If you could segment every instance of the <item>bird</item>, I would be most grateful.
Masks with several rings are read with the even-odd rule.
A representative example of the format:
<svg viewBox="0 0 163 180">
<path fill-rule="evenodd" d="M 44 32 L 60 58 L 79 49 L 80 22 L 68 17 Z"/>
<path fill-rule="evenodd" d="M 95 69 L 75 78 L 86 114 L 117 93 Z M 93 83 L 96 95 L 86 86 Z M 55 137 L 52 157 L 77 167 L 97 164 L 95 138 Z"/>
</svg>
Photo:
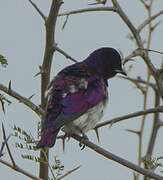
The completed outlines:
<svg viewBox="0 0 163 180">
<path fill-rule="evenodd" d="M 107 89 L 108 85 L 108 80 L 113 77 L 118 73 L 125 75 L 127 75 L 123 69 L 120 55 L 116 49 L 109 47 L 102 47 L 92 52 L 87 58 L 82 61 L 66 67 L 57 74 L 52 80 L 48 86 L 47 91 L 47 102 L 45 114 L 45 118 L 43 122 L 42 130 L 42 135 L 40 140 L 36 146 L 36 148 L 41 148 L 50 147 L 54 146 L 56 139 L 60 129 L 64 132 L 69 135 L 74 134 L 87 138 L 86 134 L 89 130 L 93 129 L 96 125 L 101 119 L 108 103 L 108 93 Z"/>
</svg>

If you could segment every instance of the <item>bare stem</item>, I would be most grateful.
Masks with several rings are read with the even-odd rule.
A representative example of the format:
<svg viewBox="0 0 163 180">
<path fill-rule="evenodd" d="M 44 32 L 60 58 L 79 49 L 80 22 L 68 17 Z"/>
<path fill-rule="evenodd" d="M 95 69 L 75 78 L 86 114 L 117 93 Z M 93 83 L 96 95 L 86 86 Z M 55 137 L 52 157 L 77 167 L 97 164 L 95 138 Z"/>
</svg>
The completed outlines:
<svg viewBox="0 0 163 180">
<path fill-rule="evenodd" d="M 162 180 L 163 178 L 163 177 L 160 176 L 152 172 L 142 168 L 124 159 L 109 152 L 99 146 L 98 146 L 95 144 L 94 144 L 88 140 L 84 140 L 83 142 L 82 140 L 83 144 L 84 144 L 94 151 L 98 153 L 99 154 L 100 154 L 108 159 L 112 160 L 119 163 L 120 164 L 129 168 L 140 173 L 156 180 Z M 78 141 L 81 142 L 82 138 L 82 137 L 75 135 L 70 136 L 72 137 Z"/>
<path fill-rule="evenodd" d="M 53 47 L 55 43 L 55 30 L 58 13 L 61 5 L 63 3 L 62 0 L 52 0 L 52 2 L 48 17 L 47 18 L 45 24 L 46 35 L 45 48 L 43 61 L 42 66 L 43 73 L 41 73 L 41 106 L 44 110 L 45 109 L 47 101 L 47 100 L 45 97 L 45 92 L 49 83 L 50 79 L 51 66 L 54 52 Z M 45 180 L 49 179 L 48 178 L 48 165 L 41 162 L 40 161 L 39 177 Z M 46 153 L 46 157 L 42 151 L 40 151 L 40 156 L 41 158 L 46 160 L 47 157 L 47 160 L 49 156 L 49 152 L 47 149 Z M 45 118 L 42 118 L 42 124 L 44 119 Z"/>
<path fill-rule="evenodd" d="M 110 124 L 111 125 L 116 123 L 122 121 L 132 118 L 140 116 L 147 114 L 156 113 L 160 112 L 163 113 L 163 106 L 159 106 L 159 107 L 147 109 L 143 111 L 139 111 L 126 115 L 118 117 L 108 121 L 105 121 L 101 123 L 97 124 L 96 128 L 99 128 Z"/>
<path fill-rule="evenodd" d="M 16 165 L 14 168 L 13 165 L 1 159 L 0 158 L 0 163 L 4 164 L 5 166 L 9 167 L 15 171 L 17 171 L 17 172 L 22 174 L 34 180 L 40 180 L 40 179 L 33 175 L 29 173 L 23 169 L 22 169 Z"/>
<path fill-rule="evenodd" d="M 2 124 L 2 130 L 4 142 L 5 144 L 10 158 L 13 166 L 14 169 L 16 165 L 12 155 L 9 147 L 8 144 L 6 137 L 5 131 L 3 123 Z"/>
<path fill-rule="evenodd" d="M 19 101 L 19 102 L 24 104 L 36 113 L 39 117 L 44 115 L 44 113 L 43 109 L 38 106 L 37 106 L 33 103 L 27 98 L 24 97 L 17 92 L 13 90 L 10 88 L 10 91 L 7 87 L 0 83 L 0 90 L 4 92 L 10 96 L 14 98 Z"/>
<path fill-rule="evenodd" d="M 155 19 L 161 15 L 163 15 L 163 10 L 161 10 L 161 11 L 150 17 L 147 18 L 149 19 L 146 19 L 143 23 L 138 26 L 137 30 L 138 32 L 142 31 L 143 28 L 150 23 Z"/>
<path fill-rule="evenodd" d="M 53 47 L 53 51 L 55 51 L 55 50 L 62 54 L 63 55 L 68 59 L 69 59 L 75 63 L 78 63 L 76 62 L 78 61 L 73 58 L 68 54 L 57 46 L 55 44 Z"/>
<path fill-rule="evenodd" d="M 114 7 L 96 7 L 92 8 L 88 8 L 76 10 L 68 12 L 61 13 L 57 16 L 65 16 L 74 14 L 78 14 L 83 13 L 90 12 L 105 11 L 109 11 L 116 12 L 116 8 Z"/>
<path fill-rule="evenodd" d="M 41 11 L 37 6 L 35 3 L 34 4 L 32 0 L 28 0 L 30 3 L 39 14 L 43 19 L 45 22 L 46 20 L 46 18 L 44 14 L 43 15 L 43 11 L 42 13 Z"/>
</svg>

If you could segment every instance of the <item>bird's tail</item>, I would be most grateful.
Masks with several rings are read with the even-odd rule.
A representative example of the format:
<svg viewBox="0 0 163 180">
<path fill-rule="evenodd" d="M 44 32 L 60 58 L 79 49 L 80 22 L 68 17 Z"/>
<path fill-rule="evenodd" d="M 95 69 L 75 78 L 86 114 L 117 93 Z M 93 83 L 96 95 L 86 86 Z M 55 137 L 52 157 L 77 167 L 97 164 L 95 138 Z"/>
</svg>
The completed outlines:
<svg viewBox="0 0 163 180">
<path fill-rule="evenodd" d="M 41 138 L 41 139 L 36 146 L 37 150 L 39 148 L 49 147 L 52 147 L 55 143 L 57 135 L 59 131 L 59 128 L 57 131 L 53 132 L 51 130 L 47 129 L 48 130 L 45 130 Z"/>
</svg>

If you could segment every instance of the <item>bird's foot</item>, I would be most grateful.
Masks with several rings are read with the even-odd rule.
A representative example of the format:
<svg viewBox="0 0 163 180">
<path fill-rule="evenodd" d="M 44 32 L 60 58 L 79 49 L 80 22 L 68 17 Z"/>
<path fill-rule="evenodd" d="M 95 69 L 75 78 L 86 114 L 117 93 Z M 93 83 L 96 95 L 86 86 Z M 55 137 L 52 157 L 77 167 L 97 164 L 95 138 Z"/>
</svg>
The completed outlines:
<svg viewBox="0 0 163 180">
<path fill-rule="evenodd" d="M 81 150 L 83 150 L 85 148 L 85 144 L 82 143 L 86 140 L 89 140 L 87 136 L 83 133 L 83 135 L 80 142 L 79 143 L 80 148 L 81 146 Z"/>
</svg>

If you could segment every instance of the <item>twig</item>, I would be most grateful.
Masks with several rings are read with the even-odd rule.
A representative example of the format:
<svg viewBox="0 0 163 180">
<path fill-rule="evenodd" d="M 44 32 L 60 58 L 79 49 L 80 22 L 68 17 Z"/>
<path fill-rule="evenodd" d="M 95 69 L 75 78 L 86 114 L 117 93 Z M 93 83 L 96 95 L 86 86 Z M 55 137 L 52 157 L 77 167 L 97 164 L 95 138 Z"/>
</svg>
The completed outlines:
<svg viewBox="0 0 163 180">
<path fill-rule="evenodd" d="M 75 14 L 84 13 L 89 12 L 104 11 L 109 11 L 116 12 L 116 8 L 112 7 L 95 7 L 93 8 L 88 8 L 76 10 L 68 12 L 61 13 L 57 16 L 65 16 Z"/>
<path fill-rule="evenodd" d="M 34 180 L 40 180 L 40 179 L 33 175 L 29 173 L 23 169 L 21 169 L 21 168 L 17 166 L 13 167 L 13 165 L 1 159 L 0 158 L 0 163 L 4 164 L 5 166 L 9 167 L 15 171 L 16 171 Z"/>
<path fill-rule="evenodd" d="M 147 114 L 156 113 L 161 112 L 159 113 L 163 113 L 163 106 L 159 106 L 159 107 L 147 109 L 144 111 L 139 111 L 126 115 L 118 117 L 108 121 L 105 121 L 96 125 L 96 128 L 98 128 L 111 124 L 111 125 L 118 122 L 129 119 L 130 118 L 132 118 L 140 116 Z"/>
<path fill-rule="evenodd" d="M 109 152 L 86 139 L 84 141 L 83 139 L 83 144 L 87 146 L 94 151 L 95 151 L 99 154 L 100 154 L 108 159 L 112 160 L 119 163 L 120 164 L 129 168 L 140 173 L 156 180 L 162 180 L 163 178 L 163 177 L 156 174 L 152 172 L 142 168 L 124 159 Z M 82 137 L 75 135 L 70 136 L 72 137 L 76 140 L 80 142 L 81 142 L 82 138 Z"/>
<path fill-rule="evenodd" d="M 143 115 L 140 129 L 139 137 L 138 158 L 138 166 L 141 166 L 142 160 L 142 152 L 143 136 L 145 125 L 146 115 L 147 114 Z M 149 84 L 151 76 L 151 73 L 149 69 L 147 69 L 147 81 L 145 89 L 145 93 L 142 95 L 144 95 L 143 110 L 146 110 L 147 106 L 147 100 L 149 88 Z M 151 21 L 148 26 L 148 34 L 147 47 L 145 48 L 149 49 L 151 44 L 152 30 L 152 28 Z M 145 6 L 146 10 L 147 9 L 148 16 L 150 19 L 151 15 L 151 10 L 153 1 L 151 0 L 150 1 L 149 5 Z M 149 51 L 146 52 L 147 56 L 149 55 Z M 139 175 L 139 173 L 137 176 L 138 179 Z M 146 177 L 145 175 L 144 178 Z"/>
<path fill-rule="evenodd" d="M 138 33 L 147 25 L 152 21 L 158 17 L 163 14 L 163 10 L 161 10 L 161 11 L 152 16 L 147 19 L 141 24 L 139 25 L 137 29 Z"/>
<path fill-rule="evenodd" d="M 57 50 L 55 51 L 57 51 L 66 57 L 66 58 L 71 60 L 75 63 L 78 63 L 76 62 L 78 61 L 71 57 L 71 56 L 61 49 L 56 45 L 53 46 L 53 51 Z"/>
<path fill-rule="evenodd" d="M 144 0 L 140 0 L 140 1 L 144 6 L 145 7 L 147 8 L 148 6 Z"/>
<path fill-rule="evenodd" d="M 135 50 L 129 55 L 122 60 L 122 64 L 125 65 L 129 60 L 130 62 L 131 58 L 138 56 L 142 55 L 141 54 L 139 50 L 137 49 Z"/>
<path fill-rule="evenodd" d="M 69 16 L 70 15 L 67 15 L 63 25 L 62 28 L 63 31 L 67 23 Z"/>
<path fill-rule="evenodd" d="M 118 0 L 112 0 L 114 7 L 117 8 L 117 12 L 122 19 L 126 24 L 131 31 L 134 37 L 139 48 L 144 48 L 143 45 L 143 43 L 139 34 L 137 30 L 132 23 L 125 13 L 122 9 L 117 1 Z M 150 70 L 152 74 L 155 78 L 156 80 L 156 70 L 153 64 L 151 63 L 150 59 L 145 52 L 141 51 L 143 52 L 140 52 L 141 56 L 146 64 L 147 66 Z M 163 98 L 163 93 L 162 96 Z"/>
<path fill-rule="evenodd" d="M 136 83 L 145 84 L 148 82 L 138 77 L 137 79 L 135 78 L 129 77 L 117 76 L 120 78 L 128 80 L 133 83 L 135 84 Z M 158 91 L 158 90 L 155 84 L 150 82 L 149 81 L 149 85 L 152 89 L 153 87 L 153 90 Z"/>
<path fill-rule="evenodd" d="M 75 171 L 79 169 L 81 166 L 79 166 L 69 171 L 63 175 L 56 179 L 59 180 L 60 180 L 64 178 Z"/>
<path fill-rule="evenodd" d="M 144 48 L 137 48 L 139 49 L 149 51 L 161 54 L 163 55 L 163 52 L 155 50 Z"/>
<path fill-rule="evenodd" d="M 28 0 L 30 3 L 39 14 L 43 19 L 45 21 L 46 21 L 46 17 L 36 5 L 36 4 L 31 1 L 33 0 Z"/>
<path fill-rule="evenodd" d="M 6 137 L 5 131 L 3 123 L 2 124 L 2 130 L 4 142 L 5 144 L 10 158 L 13 166 L 14 169 L 16 165 L 10 150 L 8 144 Z"/>
<path fill-rule="evenodd" d="M 10 89 L 10 91 L 7 90 L 9 89 L 0 83 L 0 90 L 4 92 L 10 96 L 11 96 L 16 99 L 20 102 L 24 104 L 35 112 L 39 117 L 44 115 L 44 111 L 38 106 L 37 106 L 33 103 L 27 98 L 24 97 L 15 91 Z"/>
<path fill-rule="evenodd" d="M 141 39 L 140 38 L 139 34 L 138 34 L 136 29 L 128 17 L 124 12 L 117 1 L 118 0 L 112 0 L 112 2 L 114 6 L 117 10 L 117 12 L 119 15 L 123 20 L 129 28 L 133 34 L 136 40 L 139 45 L 138 46 L 142 47 Z"/>
<path fill-rule="evenodd" d="M 3 142 L 2 143 L 0 150 L 0 157 L 2 157 L 4 155 L 3 150 L 5 146 L 5 141 Z M 10 134 L 6 139 L 6 141 L 8 141 L 12 134 Z"/>
</svg>

